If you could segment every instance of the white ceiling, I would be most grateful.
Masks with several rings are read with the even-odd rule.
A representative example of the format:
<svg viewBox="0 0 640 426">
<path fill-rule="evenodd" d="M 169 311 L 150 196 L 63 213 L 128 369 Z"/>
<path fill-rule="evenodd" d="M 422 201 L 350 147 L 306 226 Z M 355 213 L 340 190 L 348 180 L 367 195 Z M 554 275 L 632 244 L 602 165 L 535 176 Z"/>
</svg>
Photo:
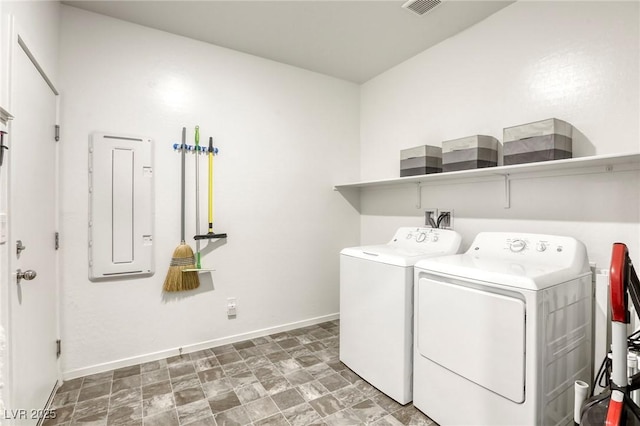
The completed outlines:
<svg viewBox="0 0 640 426">
<path fill-rule="evenodd" d="M 451 36 L 471 26 L 513 2 L 504 0 L 492 1 L 475 0 L 469 1 L 447 0 L 423 16 L 419 16 L 401 7 L 405 0 L 345 1 L 340 0 L 248 1 L 155 1 L 67 0 L 65 4 L 157 29 L 184 36 L 358 83 L 362 83 Z"/>
</svg>

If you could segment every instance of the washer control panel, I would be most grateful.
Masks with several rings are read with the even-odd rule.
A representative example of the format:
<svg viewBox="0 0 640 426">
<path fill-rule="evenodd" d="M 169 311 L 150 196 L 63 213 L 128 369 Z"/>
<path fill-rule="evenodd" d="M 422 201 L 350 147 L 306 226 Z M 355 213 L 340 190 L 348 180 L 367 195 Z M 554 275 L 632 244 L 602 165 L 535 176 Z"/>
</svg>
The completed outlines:
<svg viewBox="0 0 640 426">
<path fill-rule="evenodd" d="M 389 243 L 389 245 L 406 248 L 416 248 L 421 249 L 432 248 L 441 246 L 446 248 L 456 244 L 459 245 L 461 238 L 457 232 L 450 230 L 421 227 L 409 228 L 411 227 L 404 227 L 398 229 L 392 240 Z"/>
</svg>

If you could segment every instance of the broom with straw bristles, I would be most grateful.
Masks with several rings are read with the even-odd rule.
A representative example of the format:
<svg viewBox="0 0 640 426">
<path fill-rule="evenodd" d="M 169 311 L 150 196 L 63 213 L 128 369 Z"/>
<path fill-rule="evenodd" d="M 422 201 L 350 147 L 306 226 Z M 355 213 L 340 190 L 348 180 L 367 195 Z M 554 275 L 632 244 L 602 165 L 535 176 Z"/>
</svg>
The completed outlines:
<svg viewBox="0 0 640 426">
<path fill-rule="evenodd" d="M 169 292 L 182 291 L 195 289 L 199 287 L 199 279 L 195 264 L 195 259 L 193 251 L 190 246 L 186 244 L 185 239 L 185 162 L 186 140 L 186 128 L 183 127 L 182 132 L 181 159 L 181 243 L 174 251 L 168 272 L 164 282 L 164 291 Z"/>
</svg>

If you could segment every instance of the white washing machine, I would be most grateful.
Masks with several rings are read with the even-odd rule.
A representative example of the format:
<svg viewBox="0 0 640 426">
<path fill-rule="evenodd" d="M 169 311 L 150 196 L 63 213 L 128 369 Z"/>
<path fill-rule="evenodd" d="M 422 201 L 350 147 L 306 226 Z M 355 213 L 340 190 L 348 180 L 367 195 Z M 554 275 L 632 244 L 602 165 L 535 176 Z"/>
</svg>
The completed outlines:
<svg viewBox="0 0 640 426">
<path fill-rule="evenodd" d="M 412 401 L 413 287 L 414 272 L 413 265 L 419 260 L 434 256 L 450 255 L 457 252 L 462 238 L 455 231 L 429 228 L 404 227 L 398 229 L 391 241 L 383 245 L 348 248 L 341 251 L 340 262 L 340 360 L 360 376 L 387 395 L 402 404 Z"/>
<path fill-rule="evenodd" d="M 573 238 L 548 235 L 506 233 L 479 233 L 466 253 L 420 261 L 415 267 L 414 405 L 441 425 L 567 425 L 573 422 L 574 381 L 579 379 L 591 384 L 592 360 L 592 282 L 585 246 Z"/>
</svg>

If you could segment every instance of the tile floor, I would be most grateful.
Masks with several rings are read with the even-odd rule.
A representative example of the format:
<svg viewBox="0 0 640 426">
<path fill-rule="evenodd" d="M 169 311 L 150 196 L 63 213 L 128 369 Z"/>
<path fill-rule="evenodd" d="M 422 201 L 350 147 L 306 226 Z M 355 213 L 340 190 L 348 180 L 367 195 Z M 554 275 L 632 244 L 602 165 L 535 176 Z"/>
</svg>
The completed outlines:
<svg viewBox="0 0 640 426">
<path fill-rule="evenodd" d="M 403 406 L 390 399 L 363 380 L 339 361 L 339 320 L 316 325 L 156 361 L 67 381 L 58 390 L 52 404 L 57 418 L 48 420 L 43 425 L 142 425 L 147 426 L 258 425 L 430 425 L 435 423 L 410 404 Z"/>
</svg>

